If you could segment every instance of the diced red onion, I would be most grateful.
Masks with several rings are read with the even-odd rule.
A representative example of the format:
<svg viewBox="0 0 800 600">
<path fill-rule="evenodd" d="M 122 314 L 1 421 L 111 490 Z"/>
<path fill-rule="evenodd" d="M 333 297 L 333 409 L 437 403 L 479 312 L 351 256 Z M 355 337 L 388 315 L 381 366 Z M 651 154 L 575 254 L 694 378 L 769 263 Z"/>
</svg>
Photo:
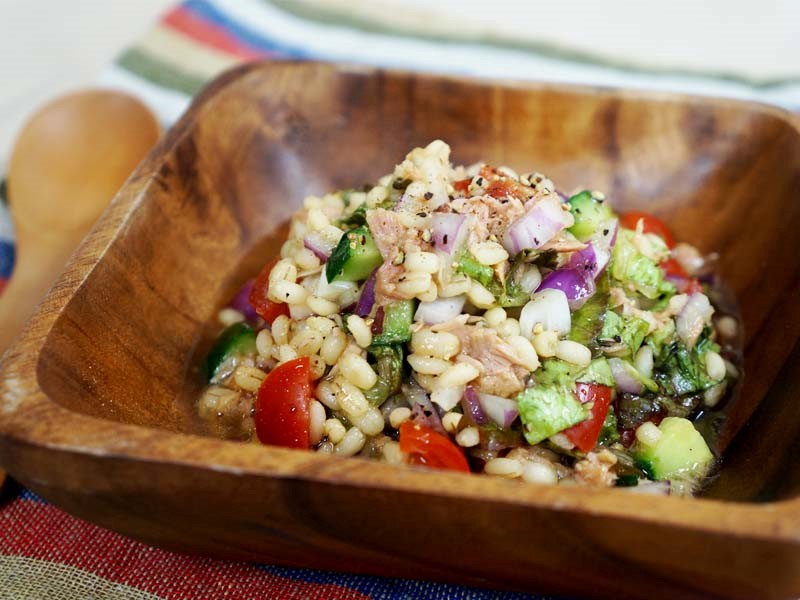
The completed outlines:
<svg viewBox="0 0 800 600">
<path fill-rule="evenodd" d="M 428 426 L 441 433 L 446 433 L 443 426 L 438 412 L 425 391 L 412 379 L 410 383 L 402 386 L 402 391 L 412 407 L 412 417 L 416 423 Z"/>
<path fill-rule="evenodd" d="M 479 395 L 473 386 L 467 386 L 463 395 L 461 403 L 463 408 L 464 414 L 469 416 L 475 424 L 482 425 L 487 422 L 487 417 L 483 409 L 479 400 Z"/>
<path fill-rule="evenodd" d="M 432 225 L 434 245 L 437 249 L 452 255 L 462 244 L 469 232 L 467 216 L 455 213 L 434 213 L 432 216 Z"/>
<path fill-rule="evenodd" d="M 612 373 L 616 386 L 620 391 L 635 394 L 641 394 L 644 390 L 644 385 L 639 377 L 636 376 L 635 368 L 629 363 L 619 358 L 609 358 L 608 363 Z"/>
<path fill-rule="evenodd" d="M 339 242 L 333 242 L 324 236 L 320 232 L 316 231 L 307 233 L 304 238 L 304 247 L 310 250 L 319 258 L 321 262 L 325 263 L 328 259 L 338 243 Z"/>
<path fill-rule="evenodd" d="M 558 196 L 554 194 L 549 194 L 530 205 L 525 214 L 509 226 L 502 241 L 504 247 L 510 254 L 515 255 L 524 249 L 535 249 L 541 247 L 551 239 L 560 231 L 571 224 L 572 216 L 561 208 L 561 203 Z"/>
<path fill-rule="evenodd" d="M 572 254 L 566 267 L 584 272 L 593 279 L 603 272 L 610 260 L 618 229 L 618 219 L 610 219 L 599 226 L 595 234 L 589 239 L 585 248 Z"/>
<path fill-rule="evenodd" d="M 447 298 L 439 298 L 433 301 L 427 302 L 420 302 L 414 317 L 415 321 L 422 321 L 429 325 L 443 323 L 451 320 L 460 315 L 463 309 L 466 298 L 465 294 Z"/>
<path fill-rule="evenodd" d="M 550 272 L 543 279 L 537 291 L 549 289 L 554 289 L 562 291 L 566 295 L 570 309 L 575 310 L 584 304 L 588 298 L 594 294 L 595 290 L 595 286 L 594 279 L 586 271 L 567 268 Z"/>
<path fill-rule="evenodd" d="M 544 330 L 555 331 L 560 334 L 566 334 L 571 329 L 571 316 L 569 302 L 564 292 L 558 289 L 547 289 L 534 293 L 531 300 L 523 308 L 519 318 L 521 334 L 531 340 L 535 324 L 540 323 Z"/>
<path fill-rule="evenodd" d="M 254 279 L 249 279 L 237 293 L 228 305 L 244 314 L 244 315 L 247 320 L 253 322 L 257 320 L 259 316 L 253 307 L 250 303 L 249 298 L 254 283 Z"/>
<path fill-rule="evenodd" d="M 367 317 L 371 312 L 375 302 L 375 289 L 377 268 L 369 277 L 364 284 L 358 301 L 355 308 L 355 314 L 361 317 Z"/>
<path fill-rule="evenodd" d="M 501 427 L 505 428 L 509 428 L 519 415 L 518 406 L 516 401 L 498 396 L 484 393 L 479 393 L 478 398 L 482 408 L 488 418 Z"/>
<path fill-rule="evenodd" d="M 675 321 L 676 325 L 676 332 L 678 336 L 688 348 L 692 348 L 702 332 L 706 324 L 709 323 L 714 310 L 709 301 L 708 297 L 699 291 L 691 295 L 681 311 L 676 317 Z"/>
</svg>

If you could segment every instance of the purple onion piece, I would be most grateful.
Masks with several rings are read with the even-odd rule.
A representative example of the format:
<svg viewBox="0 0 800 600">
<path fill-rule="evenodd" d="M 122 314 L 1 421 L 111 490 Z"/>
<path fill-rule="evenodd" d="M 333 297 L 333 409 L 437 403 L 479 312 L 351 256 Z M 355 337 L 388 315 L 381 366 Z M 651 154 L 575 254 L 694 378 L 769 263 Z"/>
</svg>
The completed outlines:
<svg viewBox="0 0 800 600">
<path fill-rule="evenodd" d="M 446 253 L 451 254 L 461 246 L 469 231 L 467 224 L 467 216 L 455 213 L 434 213 L 432 216 L 432 224 L 434 245 L 437 249 Z"/>
<path fill-rule="evenodd" d="M 355 308 L 355 314 L 363 318 L 368 316 L 371 312 L 375 302 L 375 289 L 377 269 L 375 269 L 364 284 L 358 301 Z"/>
<path fill-rule="evenodd" d="M 608 363 L 612 373 L 616 387 L 623 392 L 635 394 L 641 394 L 644 390 L 644 385 L 640 379 L 634 373 L 635 369 L 632 365 L 626 364 L 624 360 L 617 358 L 609 358 Z"/>
<path fill-rule="evenodd" d="M 610 219 L 599 226 L 597 231 L 587 242 L 586 247 L 572 254 L 568 263 L 567 267 L 584 273 L 594 279 L 602 273 L 611 259 L 612 249 L 615 242 L 618 228 L 618 223 L 616 219 Z"/>
<path fill-rule="evenodd" d="M 524 249 L 535 249 L 544 245 L 568 225 L 568 214 L 561 207 L 561 203 L 556 195 L 548 195 L 532 204 L 523 216 L 509 226 L 502 240 L 503 245 L 510 254 L 515 255 Z"/>
<path fill-rule="evenodd" d="M 240 289 L 228 305 L 242 313 L 248 321 L 255 322 L 260 317 L 250 303 L 249 298 L 254 283 L 254 279 L 249 279 Z"/>
<path fill-rule="evenodd" d="M 465 415 L 469 416 L 475 424 L 482 425 L 487 423 L 487 417 L 481 406 L 477 392 L 473 386 L 467 386 L 461 400 L 462 407 Z"/>
<path fill-rule="evenodd" d="M 517 418 L 519 414 L 517 402 L 513 400 L 489 394 L 481 393 L 478 396 L 479 401 L 486 415 L 491 420 L 501 427 L 508 429 Z"/>
<path fill-rule="evenodd" d="M 312 251 L 322 263 L 326 263 L 336 245 L 327 241 L 317 232 L 309 232 L 304 238 L 304 247 Z"/>
<path fill-rule="evenodd" d="M 593 277 L 584 271 L 574 269 L 566 268 L 550 272 L 543 279 L 536 291 L 541 291 L 547 289 L 556 289 L 562 291 L 566 296 L 569 302 L 570 309 L 575 310 L 584 304 L 588 298 L 594 294 L 595 290 L 595 286 Z"/>
<path fill-rule="evenodd" d="M 586 247 L 581 250 L 575 252 L 571 255 L 566 267 L 577 272 L 583 273 L 586 279 L 590 278 L 594 279 L 598 274 L 600 269 L 593 243 L 588 243 Z"/>
<path fill-rule="evenodd" d="M 411 382 L 402 386 L 402 391 L 412 408 L 412 419 L 417 423 L 430 427 L 436 431 L 441 433 L 446 434 L 438 412 L 425 391 L 412 378 Z"/>
</svg>

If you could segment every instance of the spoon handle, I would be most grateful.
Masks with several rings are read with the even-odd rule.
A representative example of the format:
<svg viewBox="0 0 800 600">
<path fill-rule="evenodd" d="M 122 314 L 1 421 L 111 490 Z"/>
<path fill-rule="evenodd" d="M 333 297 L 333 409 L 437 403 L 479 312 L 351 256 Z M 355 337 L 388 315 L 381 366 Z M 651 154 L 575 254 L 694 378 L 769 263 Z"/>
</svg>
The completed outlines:
<svg viewBox="0 0 800 600">
<path fill-rule="evenodd" d="M 12 276 L 0 297 L 0 356 L 17 336 L 63 268 L 71 253 L 81 240 L 70 238 L 55 240 L 37 240 L 36 246 L 28 247 L 17 253 L 17 260 Z"/>
</svg>

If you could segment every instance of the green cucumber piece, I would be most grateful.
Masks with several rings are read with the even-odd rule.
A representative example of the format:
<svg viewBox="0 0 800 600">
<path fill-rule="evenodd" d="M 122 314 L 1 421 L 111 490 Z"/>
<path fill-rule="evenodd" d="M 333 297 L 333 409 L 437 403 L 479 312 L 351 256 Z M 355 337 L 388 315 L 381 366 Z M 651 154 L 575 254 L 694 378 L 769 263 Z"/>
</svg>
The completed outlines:
<svg viewBox="0 0 800 600">
<path fill-rule="evenodd" d="M 614 217 L 614 213 L 606 203 L 602 200 L 593 196 L 590 191 L 585 190 L 570 197 L 568 201 L 570 211 L 574 219 L 574 224 L 568 229 L 575 237 L 581 241 L 585 241 L 590 238 L 602 223 Z"/>
<path fill-rule="evenodd" d="M 244 323 L 240 322 L 227 327 L 218 338 L 207 355 L 203 365 L 203 373 L 208 381 L 212 379 L 223 362 L 233 355 L 253 355 L 257 354 L 256 341 L 256 334 L 252 328 Z"/>
<path fill-rule="evenodd" d="M 413 300 L 402 300 L 390 304 L 384 307 L 383 332 L 373 337 L 372 346 L 382 346 L 405 343 L 411 340 L 411 328 L 415 307 Z"/>
<path fill-rule="evenodd" d="M 686 480 L 702 476 L 706 473 L 714 458 L 703 437 L 689 420 L 678 417 L 666 417 L 658 427 L 662 434 L 654 445 L 646 445 L 637 440 L 631 450 L 636 463 L 651 478 L 657 480 L 669 480 L 673 479 Z"/>
<path fill-rule="evenodd" d="M 372 272 L 384 261 L 367 226 L 361 226 L 344 233 L 327 262 L 326 267 L 326 277 L 328 282 L 339 281 L 348 281 L 355 282 L 367 279 Z"/>
</svg>

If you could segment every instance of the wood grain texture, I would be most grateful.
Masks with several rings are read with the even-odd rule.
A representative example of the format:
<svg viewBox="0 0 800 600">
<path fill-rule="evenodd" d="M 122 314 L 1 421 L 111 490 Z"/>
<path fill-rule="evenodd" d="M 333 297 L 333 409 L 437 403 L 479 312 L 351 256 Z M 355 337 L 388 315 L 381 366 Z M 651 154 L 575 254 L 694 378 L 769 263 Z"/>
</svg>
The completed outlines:
<svg viewBox="0 0 800 600">
<path fill-rule="evenodd" d="M 791 453 L 800 418 L 787 383 L 798 367 L 800 257 L 793 251 L 800 218 L 800 133 L 781 111 L 749 104 L 555 86 L 481 82 L 313 64 L 274 63 L 237 69 L 212 84 L 137 171 L 87 239 L 0 368 L 0 464 L 32 490 L 81 517 L 157 545 L 216 556 L 453 581 L 537 591 L 621 598 L 789 597 L 800 593 L 800 468 Z M 228 442 L 203 436 L 190 402 L 199 384 L 192 374 L 192 357 L 218 304 L 280 244 L 284 223 L 306 194 L 363 184 L 386 172 L 412 147 L 439 137 L 450 142 L 457 163 L 479 160 L 545 172 L 567 189 L 581 185 L 606 190 L 619 208 L 645 208 L 664 218 L 681 238 L 721 253 L 720 271 L 740 299 L 745 327 L 745 384 L 726 431 L 733 455 L 709 498 L 689 500 L 634 495 L 622 491 L 560 489 Z M 738 438 L 759 446 L 739 448 Z"/>
</svg>

